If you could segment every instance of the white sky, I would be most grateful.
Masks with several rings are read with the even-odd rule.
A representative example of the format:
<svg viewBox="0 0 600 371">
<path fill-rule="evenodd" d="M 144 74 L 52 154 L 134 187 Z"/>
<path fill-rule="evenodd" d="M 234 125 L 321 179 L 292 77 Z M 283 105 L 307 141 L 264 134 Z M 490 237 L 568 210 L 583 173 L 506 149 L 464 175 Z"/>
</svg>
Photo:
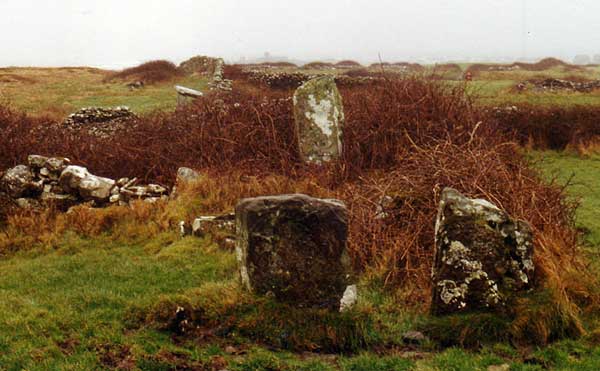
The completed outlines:
<svg viewBox="0 0 600 371">
<path fill-rule="evenodd" d="M 381 53 L 382 59 L 391 61 L 428 59 L 457 60 L 509 57 L 518 60 L 526 49 L 527 58 L 555 56 L 570 60 L 577 54 L 600 54 L 600 0 L 286 0 L 4 0 L 0 0 L 0 66 L 48 66 L 83 65 L 109 67 L 131 66 L 152 59 L 167 59 L 178 62 L 197 54 L 221 56 L 233 61 L 242 56 L 259 58 L 266 50 L 275 55 L 304 60 L 353 58 L 363 62 L 373 62 Z"/>
</svg>

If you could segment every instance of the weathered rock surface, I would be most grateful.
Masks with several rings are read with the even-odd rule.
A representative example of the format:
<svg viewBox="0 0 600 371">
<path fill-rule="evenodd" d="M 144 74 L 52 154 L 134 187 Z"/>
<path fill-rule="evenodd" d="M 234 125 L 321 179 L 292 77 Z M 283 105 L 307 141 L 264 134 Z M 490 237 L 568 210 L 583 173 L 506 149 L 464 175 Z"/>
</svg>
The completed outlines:
<svg viewBox="0 0 600 371">
<path fill-rule="evenodd" d="M 344 312 L 349 310 L 355 306 L 358 301 L 358 292 L 357 285 L 351 285 L 346 288 L 340 302 L 340 312 Z"/>
<path fill-rule="evenodd" d="M 18 198 L 41 193 L 43 187 L 41 183 L 35 181 L 34 174 L 31 168 L 25 165 L 19 165 L 17 166 L 6 171 L 6 172 L 0 180 L 0 187 L 11 197 Z"/>
<path fill-rule="evenodd" d="M 198 180 L 201 178 L 201 174 L 198 172 L 190 168 L 185 167 L 181 167 L 177 170 L 176 183 L 177 185 L 181 185 L 180 184 L 193 182 Z"/>
<path fill-rule="evenodd" d="M 59 179 L 59 182 L 63 187 L 66 192 L 78 191 L 80 196 L 84 199 L 102 202 L 107 202 L 111 194 L 111 190 L 115 185 L 115 181 L 111 179 L 96 176 L 88 172 L 86 168 L 79 166 L 68 166 L 62 173 Z"/>
<path fill-rule="evenodd" d="M 293 97 L 294 107 L 294 116 L 301 158 L 307 162 L 319 164 L 339 158 L 342 152 L 342 137 L 344 118 L 342 99 L 332 76 L 323 76 L 311 80 L 305 83 L 297 89 Z"/>
<path fill-rule="evenodd" d="M 513 220 L 504 212 L 486 200 L 467 198 L 454 189 L 446 188 L 442 194 L 436 224 L 436 247 L 434 263 L 432 272 L 433 284 L 432 313 L 437 315 L 476 310 L 491 310 L 501 307 L 514 293 L 531 289 L 534 273 L 532 232 L 530 227 L 526 222 Z"/>
<path fill-rule="evenodd" d="M 199 237 L 203 237 L 210 235 L 217 244 L 222 247 L 227 249 L 231 249 L 235 248 L 236 233 L 235 218 L 235 214 L 222 214 L 224 215 L 210 216 L 200 216 L 194 220 L 191 226 L 191 235 Z"/>
<path fill-rule="evenodd" d="M 259 294 L 270 294 L 280 301 L 292 303 L 301 307 L 323 307 L 335 310 L 340 310 L 340 302 L 351 279 L 350 262 L 346 252 L 347 238 L 347 211 L 342 201 L 319 199 L 300 194 L 286 195 L 242 199 L 236 207 L 236 252 L 239 263 L 242 283 L 248 289 Z"/>
</svg>

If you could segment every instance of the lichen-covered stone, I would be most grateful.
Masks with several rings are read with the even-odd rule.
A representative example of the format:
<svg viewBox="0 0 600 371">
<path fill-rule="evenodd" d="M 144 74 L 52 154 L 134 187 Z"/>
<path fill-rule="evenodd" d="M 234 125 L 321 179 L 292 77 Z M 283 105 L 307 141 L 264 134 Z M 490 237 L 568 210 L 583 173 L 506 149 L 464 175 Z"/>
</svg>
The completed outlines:
<svg viewBox="0 0 600 371">
<path fill-rule="evenodd" d="M 342 201 L 318 199 L 303 195 L 295 194 L 244 199 L 236 207 L 236 252 L 239 263 L 242 283 L 249 290 L 257 293 L 273 295 L 278 300 L 291 303 L 300 307 L 321 307 L 339 311 L 340 302 L 351 279 L 350 265 L 346 250 L 347 240 L 347 211 Z"/>
<path fill-rule="evenodd" d="M 488 201 L 480 199 L 469 199 L 453 189 L 447 187 L 442 194 L 436 224 L 436 247 L 434 263 L 432 272 L 433 284 L 432 313 L 437 315 L 476 310 L 491 310 L 499 308 L 516 292 L 531 289 L 534 273 L 532 232 L 530 227 L 526 222 L 513 220 L 504 212 Z"/>
<path fill-rule="evenodd" d="M 201 179 L 201 174 L 198 172 L 190 168 L 184 167 L 180 167 L 177 171 L 176 184 L 179 185 L 185 183 L 189 183 L 194 182 L 200 179 Z"/>
<path fill-rule="evenodd" d="M 35 169 L 39 169 L 43 167 L 48 159 L 47 157 L 39 155 L 29 155 L 28 158 L 28 164 L 30 168 Z"/>
<path fill-rule="evenodd" d="M 320 164 L 340 157 L 342 152 L 342 138 L 344 119 L 342 99 L 332 76 L 325 76 L 309 80 L 297 89 L 293 97 L 295 125 L 299 143 L 300 154 L 303 160 L 307 162 Z"/>
<path fill-rule="evenodd" d="M 96 176 L 90 173 L 86 168 L 78 166 L 68 166 L 62 173 L 59 179 L 59 181 L 63 188 L 67 193 L 72 193 L 76 190 L 82 198 L 86 200 L 91 200 L 101 202 L 107 202 L 111 195 L 111 190 L 115 185 L 115 181 L 111 179 Z"/>
<path fill-rule="evenodd" d="M 16 199 L 18 198 L 36 195 L 42 192 L 43 188 L 43 184 L 35 179 L 34 175 L 30 167 L 23 165 L 19 165 L 6 171 L 6 172 L 0 179 L 0 190 L 4 190 L 9 196 Z"/>
</svg>

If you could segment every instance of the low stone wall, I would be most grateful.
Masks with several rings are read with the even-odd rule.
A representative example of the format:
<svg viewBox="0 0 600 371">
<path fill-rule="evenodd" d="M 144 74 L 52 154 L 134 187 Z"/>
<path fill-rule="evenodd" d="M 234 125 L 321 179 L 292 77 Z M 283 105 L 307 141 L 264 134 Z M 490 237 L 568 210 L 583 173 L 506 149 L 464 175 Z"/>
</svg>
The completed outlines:
<svg viewBox="0 0 600 371">
<path fill-rule="evenodd" d="M 139 199 L 149 202 L 155 202 L 159 200 L 168 198 L 168 188 L 156 184 L 142 185 L 136 185 L 137 179 L 124 178 L 117 180 L 101 177 L 92 174 L 84 167 L 72 165 L 69 159 L 61 157 L 47 157 L 36 155 L 29 155 L 27 164 L 19 165 L 6 171 L 0 179 L 0 192 L 4 193 L 17 207 L 28 208 L 56 207 L 61 210 L 66 210 L 70 207 L 82 203 L 88 203 L 93 206 L 99 207 L 112 204 L 127 205 L 130 201 Z"/>
</svg>

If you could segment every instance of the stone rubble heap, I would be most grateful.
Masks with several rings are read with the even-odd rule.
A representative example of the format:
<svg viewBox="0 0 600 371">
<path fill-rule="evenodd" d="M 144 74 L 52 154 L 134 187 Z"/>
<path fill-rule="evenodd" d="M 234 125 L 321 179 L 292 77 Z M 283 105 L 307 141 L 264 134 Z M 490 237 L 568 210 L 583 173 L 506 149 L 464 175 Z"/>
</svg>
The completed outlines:
<svg viewBox="0 0 600 371">
<path fill-rule="evenodd" d="M 231 91 L 232 89 L 232 81 L 224 78 L 224 60 L 220 58 L 216 60 L 215 65 L 214 72 L 212 76 L 212 80 L 209 84 L 210 88 L 214 90 Z"/>
<path fill-rule="evenodd" d="M 90 134 L 101 137 L 109 137 L 120 131 L 130 128 L 135 124 L 136 115 L 127 107 L 122 106 L 114 108 L 91 107 L 83 108 L 68 116 L 66 120 L 61 125 L 65 128 L 76 131 L 81 130 L 87 130 Z"/>
<path fill-rule="evenodd" d="M 269 72 L 258 70 L 253 70 L 248 72 L 248 81 L 255 84 L 264 85 L 274 89 L 293 89 L 297 88 L 306 82 L 323 75 L 312 75 L 299 72 L 287 73 L 289 72 Z M 336 85 L 348 87 L 353 86 L 373 84 L 379 82 L 383 82 L 384 78 L 369 76 L 357 76 L 337 75 L 335 78 Z"/>
<path fill-rule="evenodd" d="M 130 201 L 139 199 L 149 202 L 155 202 L 159 200 L 168 198 L 168 190 L 160 185 L 152 184 L 143 186 L 136 185 L 137 179 L 122 178 L 116 181 L 112 179 L 97 176 L 92 174 L 84 167 L 72 165 L 69 159 L 58 157 L 47 157 L 36 155 L 29 155 L 27 165 L 19 165 L 6 171 L 0 180 L 0 192 L 4 192 L 16 205 L 22 208 L 38 208 L 54 206 L 63 211 L 75 205 L 82 203 L 89 203 L 93 206 L 105 206 L 111 204 L 127 205 Z"/>
<path fill-rule="evenodd" d="M 541 80 L 531 80 L 520 83 L 517 86 L 517 90 L 522 91 L 532 88 L 536 90 L 554 91 L 563 90 L 582 92 L 590 92 L 597 89 L 600 89 L 600 80 L 580 82 L 551 78 L 547 79 Z"/>
</svg>

